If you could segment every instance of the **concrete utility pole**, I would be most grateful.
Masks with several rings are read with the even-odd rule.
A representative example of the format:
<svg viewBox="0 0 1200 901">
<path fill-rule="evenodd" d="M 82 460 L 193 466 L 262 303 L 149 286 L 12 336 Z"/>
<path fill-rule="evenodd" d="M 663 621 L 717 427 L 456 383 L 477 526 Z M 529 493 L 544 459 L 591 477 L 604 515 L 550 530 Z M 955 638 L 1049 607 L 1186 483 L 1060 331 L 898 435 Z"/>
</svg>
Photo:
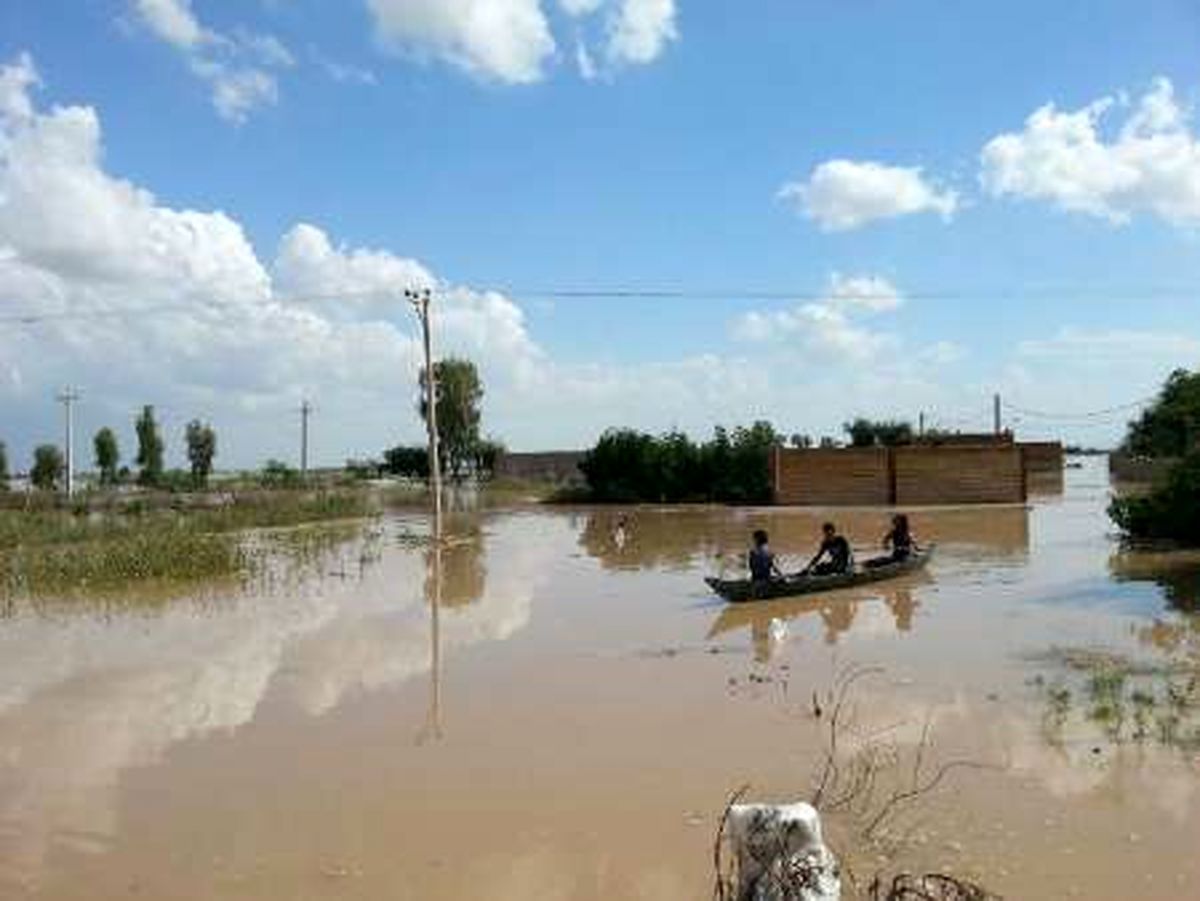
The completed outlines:
<svg viewBox="0 0 1200 901">
<path fill-rule="evenodd" d="M 1002 433 L 1002 408 L 1001 395 L 997 392 L 994 396 L 993 412 L 994 424 L 994 433 L 998 436 Z"/>
<path fill-rule="evenodd" d="M 923 410 L 919 414 L 918 437 L 924 437 L 925 431 L 925 414 Z"/>
<path fill-rule="evenodd" d="M 74 491 L 73 456 L 73 403 L 80 399 L 78 391 L 68 386 L 64 388 L 63 392 L 57 396 L 57 400 L 64 405 L 65 421 L 65 448 L 66 492 L 68 497 L 72 496 Z"/>
<path fill-rule="evenodd" d="M 301 444 L 300 465 L 301 477 L 303 481 L 307 481 L 308 461 L 308 425 L 309 417 L 312 411 L 312 407 L 308 400 L 304 399 L 300 408 L 301 418 Z"/>
<path fill-rule="evenodd" d="M 431 346 L 430 308 L 432 297 L 431 289 L 425 288 L 418 290 L 405 289 L 405 295 L 416 311 L 422 325 L 425 366 L 427 425 L 431 477 L 430 482 L 433 499 L 435 541 L 440 544 L 441 538 L 442 510 L 440 460 L 437 422 L 436 385 Z"/>
</svg>

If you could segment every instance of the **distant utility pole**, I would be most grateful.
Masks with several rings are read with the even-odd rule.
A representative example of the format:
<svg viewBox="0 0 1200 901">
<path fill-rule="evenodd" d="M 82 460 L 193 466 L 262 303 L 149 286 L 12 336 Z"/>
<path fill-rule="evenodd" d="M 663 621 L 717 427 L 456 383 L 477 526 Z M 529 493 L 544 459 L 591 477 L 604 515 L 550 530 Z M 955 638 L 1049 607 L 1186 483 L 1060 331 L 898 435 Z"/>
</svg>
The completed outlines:
<svg viewBox="0 0 1200 901">
<path fill-rule="evenodd" d="M 1001 395 L 997 392 L 994 396 L 993 410 L 994 426 L 994 433 L 998 436 L 1002 433 L 1002 408 Z"/>
<path fill-rule="evenodd" d="M 418 290 L 405 289 L 405 296 L 416 311 L 422 326 L 425 368 L 427 424 L 432 494 L 433 494 L 435 542 L 440 543 L 442 515 L 441 478 L 438 440 L 435 374 L 432 356 L 431 341 L 430 309 L 432 297 L 431 289 L 426 288 Z"/>
<path fill-rule="evenodd" d="M 74 489 L 73 460 L 73 404 L 81 398 L 78 391 L 68 386 L 57 396 L 57 400 L 64 405 L 65 421 L 65 458 L 66 480 L 66 492 L 69 497 L 73 495 Z"/>
<path fill-rule="evenodd" d="M 919 414 L 918 436 L 923 438 L 925 433 L 925 414 L 922 410 Z"/>
<path fill-rule="evenodd" d="M 312 411 L 312 407 L 308 400 L 304 399 L 300 408 L 301 418 L 301 442 L 300 465 L 301 476 L 302 480 L 307 480 L 308 463 L 308 427 L 309 417 Z"/>
</svg>

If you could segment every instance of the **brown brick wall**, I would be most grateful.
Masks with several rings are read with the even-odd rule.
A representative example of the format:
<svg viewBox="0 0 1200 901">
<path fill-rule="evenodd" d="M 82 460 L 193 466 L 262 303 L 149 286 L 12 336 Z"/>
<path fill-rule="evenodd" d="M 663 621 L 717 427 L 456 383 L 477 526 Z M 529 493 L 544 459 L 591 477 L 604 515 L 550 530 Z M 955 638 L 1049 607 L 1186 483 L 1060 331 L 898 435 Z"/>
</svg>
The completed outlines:
<svg viewBox="0 0 1200 901">
<path fill-rule="evenodd" d="M 782 505 L 815 506 L 879 506 L 893 504 L 909 506 L 1024 502 L 1027 496 L 1028 483 L 1021 450 L 1014 446 L 995 445 L 986 447 L 922 446 L 895 448 L 862 448 L 801 450 L 779 449 L 772 457 L 775 503 Z"/>
<path fill-rule="evenodd" d="M 581 482 L 584 478 L 577 465 L 583 460 L 584 452 L 578 451 L 553 451 L 530 453 L 506 453 L 497 460 L 495 471 L 495 476 L 536 481 L 561 482 Z"/>
<path fill-rule="evenodd" d="M 895 502 L 900 505 L 933 505 L 1023 502 L 1027 496 L 1027 486 L 1021 449 L 1015 447 L 904 447 L 893 450 L 896 482 Z"/>
<path fill-rule="evenodd" d="M 787 505 L 853 506 L 886 505 L 891 501 L 891 484 L 888 451 L 883 448 L 781 450 L 776 452 L 773 462 L 775 466 L 775 503 Z"/>
<path fill-rule="evenodd" d="M 1018 445 L 1025 454 L 1025 464 L 1027 471 L 1034 473 L 1060 471 L 1064 468 L 1064 450 L 1061 442 L 1023 442 Z"/>
</svg>

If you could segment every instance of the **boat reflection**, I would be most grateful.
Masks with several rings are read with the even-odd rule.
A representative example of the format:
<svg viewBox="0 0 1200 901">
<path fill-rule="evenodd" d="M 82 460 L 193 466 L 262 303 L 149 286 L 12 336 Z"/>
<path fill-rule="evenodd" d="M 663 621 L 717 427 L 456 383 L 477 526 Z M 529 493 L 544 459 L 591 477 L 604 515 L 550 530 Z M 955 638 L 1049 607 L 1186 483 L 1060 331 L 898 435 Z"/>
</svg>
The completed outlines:
<svg viewBox="0 0 1200 901">
<path fill-rule="evenodd" d="M 756 661 L 764 663 L 769 661 L 786 636 L 788 623 L 811 617 L 818 617 L 824 626 L 824 641 L 831 646 L 853 628 L 862 606 L 882 602 L 891 613 L 896 631 L 906 634 L 912 630 L 916 611 L 920 604 L 917 593 L 919 587 L 933 581 L 927 573 L 917 573 L 889 586 L 866 586 L 798 598 L 729 604 L 718 615 L 709 630 L 707 639 L 712 640 L 721 635 L 746 628 L 750 631 Z"/>
</svg>

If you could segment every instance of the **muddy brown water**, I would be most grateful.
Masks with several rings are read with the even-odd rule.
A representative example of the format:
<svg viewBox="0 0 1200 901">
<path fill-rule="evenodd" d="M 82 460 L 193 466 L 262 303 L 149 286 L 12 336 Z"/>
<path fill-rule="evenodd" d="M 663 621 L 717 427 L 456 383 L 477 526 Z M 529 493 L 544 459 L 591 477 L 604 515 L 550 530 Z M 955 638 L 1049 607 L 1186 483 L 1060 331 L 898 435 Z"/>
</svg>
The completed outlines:
<svg viewBox="0 0 1200 901">
<path fill-rule="evenodd" d="M 1109 490 L 1106 473 L 1093 464 L 1066 473 L 1064 490 L 1023 507 L 914 511 L 915 530 L 939 549 L 928 572 L 896 583 L 762 606 L 727 607 L 706 593 L 700 576 L 734 570 L 751 529 L 763 526 L 784 558 L 800 562 L 824 517 L 820 511 L 695 509 L 577 510 L 515 509 L 453 514 L 436 610 L 419 514 L 395 514 L 299 570 L 241 590 L 220 588 L 164 604 L 16 603 L 0 621 L 0 898 L 582 899 L 710 897 L 712 833 L 728 792 L 746 783 L 758 801 L 807 798 L 824 752 L 826 729 L 811 708 L 848 664 L 880 666 L 854 690 L 863 732 L 878 727 L 901 752 L 929 728 L 929 759 L 986 762 L 988 768 L 958 770 L 904 813 L 904 842 L 887 851 L 842 846 L 856 872 L 941 869 L 977 879 L 1008 898 L 1200 898 L 1200 750 L 1187 736 L 1132 738 L 1086 712 L 1086 679 L 1063 661 L 1073 652 L 1123 656 L 1150 671 L 1196 654 L 1200 563 L 1186 555 L 1119 553 L 1103 513 Z M 875 543 L 886 521 L 883 511 L 840 511 L 835 516 L 860 548 Z M 1048 686 L 1069 686 L 1072 701 L 1047 712 Z"/>
</svg>

